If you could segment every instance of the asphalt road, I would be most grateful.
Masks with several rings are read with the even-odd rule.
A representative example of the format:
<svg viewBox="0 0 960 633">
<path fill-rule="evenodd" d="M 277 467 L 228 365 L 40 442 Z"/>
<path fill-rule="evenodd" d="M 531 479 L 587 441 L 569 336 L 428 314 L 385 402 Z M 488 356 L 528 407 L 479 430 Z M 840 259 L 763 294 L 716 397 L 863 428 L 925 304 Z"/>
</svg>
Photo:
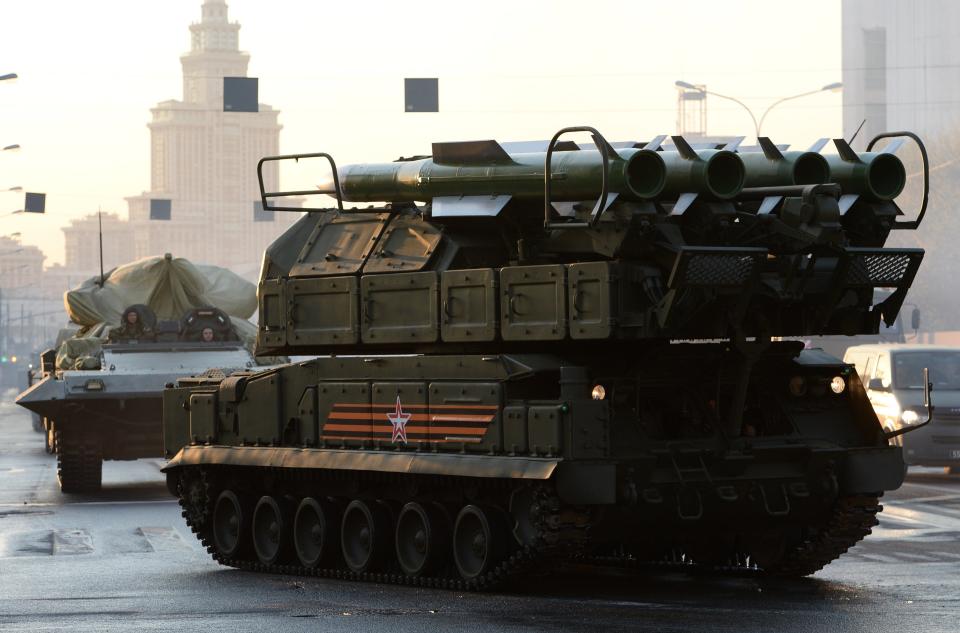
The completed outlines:
<svg viewBox="0 0 960 633">
<path fill-rule="evenodd" d="M 12 404 L 13 392 L 0 394 L 0 630 L 23 631 L 342 631 L 357 632 L 494 631 L 611 631 L 812 632 L 842 631 L 953 632 L 960 630 L 960 479 L 931 470 L 911 474 L 905 487 L 885 497 L 880 527 L 865 542 L 811 579 L 789 582 L 764 580 L 753 576 L 726 578 L 677 572 L 589 571 L 574 569 L 531 580 L 509 593 L 474 594 L 247 573 L 218 566 L 201 549 L 183 523 L 177 505 L 167 494 L 160 471 L 161 459 L 106 463 L 102 494 L 61 496 L 56 485 L 55 460 L 43 452 L 41 436 L 31 431 L 28 414 Z"/>
</svg>

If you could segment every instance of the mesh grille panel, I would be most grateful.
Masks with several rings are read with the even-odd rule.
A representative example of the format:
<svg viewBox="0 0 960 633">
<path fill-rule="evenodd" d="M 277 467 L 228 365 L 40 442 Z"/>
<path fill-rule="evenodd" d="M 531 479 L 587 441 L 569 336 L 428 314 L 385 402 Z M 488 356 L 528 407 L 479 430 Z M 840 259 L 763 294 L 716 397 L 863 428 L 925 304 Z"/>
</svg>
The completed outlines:
<svg viewBox="0 0 960 633">
<path fill-rule="evenodd" d="M 891 253 L 889 254 L 865 254 L 856 256 L 851 262 L 847 275 L 847 285 L 884 286 L 896 286 L 903 280 L 911 264 L 911 255 L 903 253 Z"/>
<path fill-rule="evenodd" d="M 730 254 L 698 254 L 690 257 L 687 264 L 684 276 L 684 285 L 705 286 L 738 286 L 744 284 L 752 274 L 755 263 L 754 255 Z"/>
</svg>

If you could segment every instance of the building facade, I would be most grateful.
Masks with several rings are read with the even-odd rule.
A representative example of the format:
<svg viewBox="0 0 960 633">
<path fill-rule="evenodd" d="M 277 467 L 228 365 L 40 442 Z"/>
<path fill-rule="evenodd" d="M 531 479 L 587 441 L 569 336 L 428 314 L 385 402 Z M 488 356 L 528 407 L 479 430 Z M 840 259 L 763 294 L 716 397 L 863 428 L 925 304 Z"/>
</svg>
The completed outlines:
<svg viewBox="0 0 960 633">
<path fill-rule="evenodd" d="M 917 231 L 893 231 L 887 243 L 893 246 L 922 247 L 926 252 L 922 266 L 908 296 L 907 310 L 916 305 L 923 315 L 920 336 L 928 336 L 933 332 L 960 331 L 960 311 L 954 293 L 944 291 L 956 285 L 956 246 L 960 231 L 960 220 L 955 212 L 955 201 L 960 192 L 960 58 L 960 3 L 953 0 L 843 0 L 842 13 L 844 108 L 844 137 L 849 138 L 863 124 L 853 146 L 859 151 L 879 132 L 907 130 L 918 134 L 928 147 L 930 167 L 930 198 L 925 219 Z M 918 153 L 909 143 L 898 154 L 907 166 L 906 188 L 897 201 L 908 217 L 916 216 L 923 187 Z"/>
<path fill-rule="evenodd" d="M 183 77 L 183 99 L 160 102 L 151 111 L 151 190 L 127 198 L 134 259 L 168 252 L 194 261 L 230 267 L 255 268 L 268 244 L 297 219 L 298 214 L 258 212 L 259 188 L 255 170 L 260 157 L 279 154 L 279 111 L 260 103 L 258 112 L 225 112 L 223 105 L 223 77 L 246 77 L 250 55 L 239 50 L 239 23 L 229 21 L 227 4 L 222 0 L 205 0 L 201 7 L 201 21 L 190 26 L 192 49 L 181 57 Z M 151 200 L 170 200 L 170 220 L 151 219 Z M 275 188 L 279 184 L 275 166 L 265 172 L 265 186 Z"/>
<path fill-rule="evenodd" d="M 63 228 L 65 243 L 65 269 L 85 273 L 89 276 L 100 270 L 100 229 L 102 221 L 103 245 L 103 266 L 106 271 L 135 259 L 136 255 L 133 238 L 133 231 L 130 223 L 113 213 L 103 213 L 99 219 L 96 213 L 71 221 L 69 226 Z"/>
<path fill-rule="evenodd" d="M 928 139 L 960 129 L 960 40 L 957 36 L 960 23 L 960 3 L 953 0 L 842 0 L 842 56 L 844 95 L 844 136 L 848 139 L 865 120 L 855 145 L 858 150 L 877 133 L 894 130 L 910 130 Z"/>
<path fill-rule="evenodd" d="M 23 290 L 37 287 L 40 283 L 45 255 L 37 246 L 29 245 L 23 245 L 18 237 L 0 236 L 0 289 L 7 291 Z"/>
</svg>

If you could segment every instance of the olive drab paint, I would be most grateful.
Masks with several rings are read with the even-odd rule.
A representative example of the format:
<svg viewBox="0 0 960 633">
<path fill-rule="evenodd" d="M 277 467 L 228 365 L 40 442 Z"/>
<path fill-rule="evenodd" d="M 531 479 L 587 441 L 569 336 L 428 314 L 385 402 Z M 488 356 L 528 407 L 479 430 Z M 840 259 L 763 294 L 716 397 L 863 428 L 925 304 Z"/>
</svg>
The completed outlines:
<svg viewBox="0 0 960 633">
<path fill-rule="evenodd" d="M 494 141 L 434 144 L 432 156 L 338 169 L 329 154 L 265 158 L 262 162 L 323 157 L 335 177 L 318 188 L 338 198 L 336 207 L 314 207 L 266 250 L 259 287 L 259 353 L 315 356 L 309 360 L 221 379 L 185 377 L 164 393 L 166 473 L 188 523 L 222 564 L 251 569 L 481 590 L 522 572 L 531 555 L 543 564 L 575 554 L 612 552 L 631 560 L 663 560 L 678 553 L 704 567 L 746 558 L 766 572 L 795 576 L 811 574 L 861 539 L 876 521 L 878 495 L 903 483 L 903 460 L 898 448 L 887 444 L 854 368 L 788 337 L 876 332 L 881 321 L 895 319 L 923 257 L 923 250 L 884 247 L 889 231 L 919 225 L 898 221 L 899 158 L 845 155 L 840 160 L 878 167 L 838 167 L 836 160 L 759 141 L 758 147 L 693 145 L 684 138 L 611 144 L 592 128 L 569 128 L 545 143 L 500 144 Z M 248 517 L 253 505 L 283 528 L 276 539 Z M 594 144 L 589 150 L 559 138 L 570 130 L 589 130 Z M 265 208 L 284 209 L 278 198 L 310 192 L 267 192 L 260 181 Z M 280 549 L 236 549 L 237 537 Z M 343 200 L 387 204 L 344 209 Z M 875 301 L 878 287 L 894 289 Z"/>
</svg>

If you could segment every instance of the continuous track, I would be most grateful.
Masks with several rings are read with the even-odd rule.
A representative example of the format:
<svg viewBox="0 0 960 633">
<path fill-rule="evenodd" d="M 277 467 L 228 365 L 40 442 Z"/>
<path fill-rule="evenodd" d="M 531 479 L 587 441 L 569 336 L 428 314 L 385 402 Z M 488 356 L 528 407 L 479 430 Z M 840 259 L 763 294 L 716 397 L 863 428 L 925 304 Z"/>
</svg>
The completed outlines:
<svg viewBox="0 0 960 633">
<path fill-rule="evenodd" d="M 825 526 L 807 531 L 809 535 L 789 550 L 778 563 L 762 570 L 747 557 L 734 556 L 725 565 L 698 565 L 681 554 L 655 561 L 638 559 L 629 555 L 593 556 L 586 553 L 590 518 L 588 514 L 563 506 L 546 485 L 538 487 L 531 515 L 536 517 L 535 534 L 529 545 L 518 547 L 484 575 L 470 580 L 461 579 L 452 564 L 446 565 L 439 574 L 428 576 L 411 576 L 403 574 L 395 564 L 377 572 L 355 572 L 343 566 L 311 567 L 289 563 L 266 565 L 259 561 L 252 552 L 245 556 L 225 557 L 213 543 L 212 532 L 213 500 L 221 489 L 210 485 L 207 475 L 193 469 L 194 482 L 182 478 L 178 497 L 188 525 L 214 559 L 221 564 L 249 571 L 428 587 L 466 591 L 489 590 L 532 572 L 540 572 L 558 562 L 571 561 L 592 565 L 637 568 L 681 567 L 693 571 L 730 574 L 762 574 L 778 577 L 800 577 L 812 574 L 840 556 L 870 533 L 882 508 L 876 496 L 852 496 L 838 499 Z"/>
<path fill-rule="evenodd" d="M 55 444 L 57 451 L 58 478 L 62 492 L 69 493 L 95 492 L 101 489 L 102 481 L 102 466 L 103 458 L 99 444 L 96 440 L 76 431 L 68 432 L 57 430 L 55 434 Z"/>
<path fill-rule="evenodd" d="M 529 545 L 516 548 L 484 575 L 468 580 L 459 577 L 453 564 L 444 565 L 442 574 L 430 576 L 409 576 L 402 573 L 395 565 L 389 566 L 387 571 L 358 573 L 344 567 L 307 567 L 297 564 L 284 564 L 266 565 L 253 557 L 228 557 L 223 555 L 213 542 L 212 529 L 213 500 L 220 492 L 210 484 L 206 476 L 201 475 L 198 485 L 191 488 L 188 483 L 181 483 L 178 496 L 184 517 L 188 525 L 214 559 L 221 564 L 250 571 L 418 586 L 466 591 L 480 591 L 492 589 L 509 581 L 523 576 L 525 572 L 539 570 L 551 560 L 586 545 L 589 522 L 586 513 L 563 508 L 557 498 L 551 495 L 546 485 L 538 489 L 534 499 L 536 523 L 533 527 L 536 533 Z"/>
</svg>

